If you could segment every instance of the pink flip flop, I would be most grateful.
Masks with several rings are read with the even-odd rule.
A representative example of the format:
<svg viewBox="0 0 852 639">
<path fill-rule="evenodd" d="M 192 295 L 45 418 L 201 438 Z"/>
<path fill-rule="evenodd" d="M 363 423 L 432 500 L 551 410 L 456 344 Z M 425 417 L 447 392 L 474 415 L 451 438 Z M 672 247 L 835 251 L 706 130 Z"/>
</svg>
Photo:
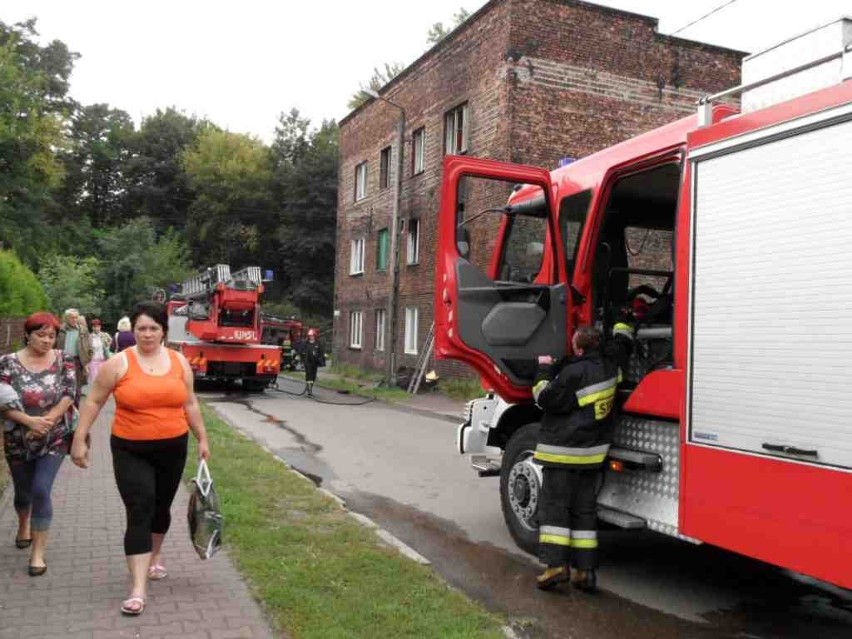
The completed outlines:
<svg viewBox="0 0 852 639">
<path fill-rule="evenodd" d="M 121 609 L 122 614 L 130 616 L 138 616 L 144 611 L 145 605 L 145 600 L 141 597 L 131 597 L 122 602 Z"/>
<path fill-rule="evenodd" d="M 168 573 L 165 567 L 161 564 L 155 564 L 150 566 L 148 570 L 148 579 L 155 581 L 161 580 L 167 577 Z"/>
</svg>

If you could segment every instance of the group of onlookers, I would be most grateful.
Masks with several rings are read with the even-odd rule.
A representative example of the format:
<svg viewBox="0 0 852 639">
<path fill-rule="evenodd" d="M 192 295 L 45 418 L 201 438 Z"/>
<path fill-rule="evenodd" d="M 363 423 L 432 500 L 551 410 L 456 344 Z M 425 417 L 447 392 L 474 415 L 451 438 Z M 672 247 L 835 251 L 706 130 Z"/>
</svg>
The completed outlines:
<svg viewBox="0 0 852 639">
<path fill-rule="evenodd" d="M 189 429 L 197 437 L 199 455 L 206 460 L 210 455 L 205 427 L 194 391 L 192 370 L 183 355 L 164 346 L 168 323 L 164 305 L 153 302 L 138 303 L 131 316 L 120 321 L 114 338 L 103 332 L 100 320 L 93 320 L 91 333 L 84 319 L 74 308 L 65 313 L 64 323 L 48 312 L 33 313 L 24 323 L 25 343 L 19 351 L 0 357 L 0 410 L 5 456 L 11 472 L 18 525 L 14 543 L 18 549 L 30 549 L 28 573 L 35 578 L 46 573 L 47 537 L 53 515 L 51 497 L 52 487 L 66 454 L 81 468 L 89 467 L 90 429 L 111 394 L 116 406 L 110 442 L 114 475 L 128 515 L 123 545 L 133 583 L 129 598 L 122 602 L 120 610 L 125 615 L 138 615 L 144 611 L 148 580 L 161 580 L 169 575 L 161 560 L 161 545 L 171 523 L 170 510 L 186 461 Z M 88 372 L 88 395 L 80 400 Z"/>
<path fill-rule="evenodd" d="M 71 308 L 64 312 L 64 321 L 57 330 L 56 346 L 72 357 L 80 380 L 85 384 L 94 382 L 100 370 L 101 365 L 114 353 L 135 345 L 135 341 L 129 317 L 122 317 L 117 324 L 117 330 L 113 337 L 103 331 L 102 321 L 96 318 L 91 320 L 91 330 L 89 330 L 86 318 L 77 309 Z"/>
</svg>

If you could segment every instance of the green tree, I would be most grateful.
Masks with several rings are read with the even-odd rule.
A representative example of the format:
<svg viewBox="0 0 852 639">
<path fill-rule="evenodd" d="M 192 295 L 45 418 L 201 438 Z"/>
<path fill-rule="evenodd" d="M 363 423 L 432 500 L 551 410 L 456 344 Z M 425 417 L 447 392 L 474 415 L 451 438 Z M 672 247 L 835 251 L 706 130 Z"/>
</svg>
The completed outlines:
<svg viewBox="0 0 852 639">
<path fill-rule="evenodd" d="M 43 47 L 33 42 L 37 34 L 34 20 L 10 26 L 0 22 L 0 220 L 0 243 L 15 247 L 19 256 L 29 265 L 34 266 L 43 246 L 49 242 L 52 230 L 46 222 L 47 213 L 56 208 L 52 195 L 63 179 L 63 167 L 56 157 L 56 151 L 64 147 L 63 129 L 65 118 L 67 82 L 75 57 L 63 44 L 57 41 Z"/>
<path fill-rule="evenodd" d="M 443 22 L 435 22 L 430 28 L 427 35 L 427 42 L 432 45 L 436 44 L 442 40 L 469 17 L 470 13 L 462 7 L 453 15 L 453 26 L 449 28 L 445 27 Z"/>
<path fill-rule="evenodd" d="M 305 313 L 330 316 L 333 302 L 334 256 L 336 221 L 339 132 L 335 122 L 324 122 L 318 131 L 308 132 L 309 122 L 300 118 L 297 111 L 292 111 L 289 117 L 282 117 L 272 146 L 276 200 L 283 203 L 283 209 L 278 213 L 277 252 L 273 259 L 283 288 L 284 296 Z"/>
<path fill-rule="evenodd" d="M 0 317 L 23 317 L 39 310 L 46 310 L 48 306 L 48 300 L 43 287 L 33 272 L 23 264 L 14 252 L 4 249 L 0 254 Z"/>
<path fill-rule="evenodd" d="M 129 115 L 124 111 L 112 108 L 105 104 L 94 104 L 77 108 L 71 119 L 68 150 L 62 154 L 66 177 L 60 200 L 64 216 L 71 215 L 76 221 L 87 215 L 96 229 L 122 221 L 127 216 L 127 187 L 125 175 L 126 166 L 131 154 L 130 145 L 134 132 L 134 126 Z"/>
<path fill-rule="evenodd" d="M 385 63 L 383 68 L 375 67 L 372 75 L 366 87 L 361 83 L 359 90 L 354 93 L 347 104 L 348 108 L 355 110 L 370 99 L 370 95 L 366 93 L 365 88 L 378 92 L 383 86 L 389 82 L 405 69 L 405 65 L 397 62 Z"/>
<path fill-rule="evenodd" d="M 186 236 L 198 266 L 211 265 L 218 262 L 227 263 L 235 267 L 258 263 L 263 256 L 274 220 L 271 193 L 272 172 L 269 149 L 255 137 L 208 128 L 199 134 L 196 144 L 184 153 L 183 165 L 196 196 L 189 209 Z"/>
<path fill-rule="evenodd" d="M 165 288 L 171 283 L 183 280 L 191 271 L 185 245 L 179 235 L 172 230 L 157 239 L 151 219 L 138 218 L 105 233 L 99 241 L 99 253 L 101 257 L 101 267 L 98 272 L 98 281 L 103 285 L 104 293 L 101 309 L 104 317 L 110 320 L 115 320 L 128 313 L 134 304 L 145 299 L 150 299 L 156 289 Z"/>
<path fill-rule="evenodd" d="M 59 315 L 67 308 L 79 308 L 85 313 L 100 313 L 104 292 L 99 284 L 98 275 L 101 264 L 96 257 L 79 258 L 75 256 L 55 254 L 43 260 L 40 267 L 39 275 L 49 302 L 50 309 Z"/>
<path fill-rule="evenodd" d="M 126 165 L 129 207 L 135 214 L 147 216 L 153 220 L 156 230 L 160 233 L 170 226 L 183 231 L 186 224 L 188 209 L 195 196 L 182 166 L 182 157 L 185 151 L 195 144 L 199 133 L 207 124 L 170 107 L 144 119 L 131 144 L 131 156 Z"/>
</svg>

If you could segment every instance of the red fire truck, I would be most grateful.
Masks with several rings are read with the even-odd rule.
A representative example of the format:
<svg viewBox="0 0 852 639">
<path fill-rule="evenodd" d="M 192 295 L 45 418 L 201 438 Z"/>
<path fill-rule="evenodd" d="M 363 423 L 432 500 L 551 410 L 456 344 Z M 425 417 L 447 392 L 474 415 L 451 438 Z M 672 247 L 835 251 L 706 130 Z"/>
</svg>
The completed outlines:
<svg viewBox="0 0 852 639">
<path fill-rule="evenodd" d="M 232 273 L 228 265 L 217 264 L 186 280 L 183 284 L 181 294 L 172 298 L 168 303 L 169 323 L 168 345 L 185 355 L 193 369 L 197 380 L 240 381 L 246 390 L 261 390 L 277 379 L 280 368 L 281 351 L 277 345 L 261 344 L 260 303 L 263 287 L 260 267 L 248 267 Z"/>
<path fill-rule="evenodd" d="M 507 526 L 520 547 L 535 552 L 541 470 L 533 461 L 540 412 L 530 394 L 538 354 L 566 355 L 574 326 L 596 324 L 607 334 L 624 309 L 636 309 L 635 349 L 619 395 L 620 417 L 599 496 L 599 519 L 624 528 L 649 529 L 697 543 L 709 543 L 850 589 L 852 582 L 852 257 L 852 20 L 841 20 L 743 60 L 743 86 L 702 100 L 696 114 L 552 171 L 467 157 L 446 157 L 444 166 L 435 299 L 437 355 L 469 363 L 493 392 L 469 404 L 456 444 L 482 475 L 500 474 L 500 496 Z M 497 234 L 494 252 L 477 252 L 476 233 Z M 719 102 L 739 91 L 741 110 Z"/>
</svg>

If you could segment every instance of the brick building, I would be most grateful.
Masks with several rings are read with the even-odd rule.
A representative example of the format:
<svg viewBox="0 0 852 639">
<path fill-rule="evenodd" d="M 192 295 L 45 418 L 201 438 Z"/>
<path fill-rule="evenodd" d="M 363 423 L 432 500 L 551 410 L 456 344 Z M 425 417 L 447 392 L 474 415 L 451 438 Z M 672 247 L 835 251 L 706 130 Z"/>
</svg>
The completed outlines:
<svg viewBox="0 0 852 639">
<path fill-rule="evenodd" d="M 436 220 L 440 197 L 442 156 L 451 152 L 554 168 L 563 157 L 581 157 L 694 112 L 697 98 L 738 84 L 743 53 L 657 33 L 657 19 L 574 0 L 492 0 L 380 90 L 381 96 L 406 110 L 401 198 L 400 271 L 396 340 L 397 366 L 413 366 L 432 321 Z M 340 156 L 335 289 L 334 350 L 337 362 L 382 370 L 388 350 L 381 327 L 387 320 L 390 256 L 390 225 L 396 176 L 399 109 L 374 98 L 351 113 L 340 122 Z M 437 369 L 443 374 L 461 373 L 465 368 L 456 363 L 440 362 Z"/>
</svg>

